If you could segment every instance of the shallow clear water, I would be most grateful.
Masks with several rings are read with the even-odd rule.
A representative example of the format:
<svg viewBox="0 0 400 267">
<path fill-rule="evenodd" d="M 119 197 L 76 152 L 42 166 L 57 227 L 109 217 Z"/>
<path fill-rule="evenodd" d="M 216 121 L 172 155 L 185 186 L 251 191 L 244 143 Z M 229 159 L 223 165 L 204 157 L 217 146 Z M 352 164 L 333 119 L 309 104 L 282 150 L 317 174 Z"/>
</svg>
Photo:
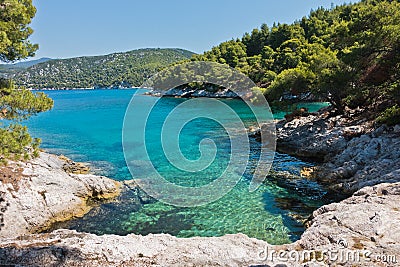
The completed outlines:
<svg viewBox="0 0 400 267">
<path fill-rule="evenodd" d="M 286 181 L 268 177 L 265 183 L 255 192 L 250 193 L 248 187 L 258 154 L 259 143 L 250 139 L 252 156 L 248 167 L 243 177 L 233 190 L 219 200 L 201 207 L 187 208 L 180 208 L 153 201 L 138 202 L 136 193 L 128 192 L 119 197 L 118 201 L 99 205 L 82 218 L 75 219 L 55 226 L 102 234 L 110 233 L 117 234 L 128 234 L 169 233 L 180 237 L 203 236 L 219 236 L 224 234 L 241 232 L 253 237 L 265 240 L 273 244 L 282 244 L 298 239 L 304 229 L 301 223 L 294 218 L 307 217 L 313 209 L 329 201 L 325 190 L 316 183 L 303 179 Z M 126 180 L 132 178 L 126 165 L 122 149 L 122 125 L 126 108 L 135 89 L 130 90 L 96 90 L 46 91 L 55 101 L 54 109 L 30 119 L 27 123 L 31 133 L 36 137 L 42 138 L 42 147 L 52 153 L 63 154 L 77 161 L 90 162 L 95 173 L 109 176 L 117 180 Z M 199 157 L 198 144 L 201 139 L 208 137 L 217 141 L 218 146 L 217 159 L 201 175 L 184 173 L 166 164 L 159 142 L 149 142 L 149 154 L 158 164 L 157 169 L 177 184 L 195 186 L 206 184 L 220 173 L 228 159 L 230 146 L 228 136 L 221 126 L 211 120 L 199 119 L 187 124 L 183 130 L 180 142 L 183 154 L 192 159 Z M 310 164 L 286 155 L 276 154 L 273 166 L 276 171 L 287 171 L 298 174 L 301 168 Z M 239 100 L 225 100 L 225 103 L 236 109 L 247 126 L 252 125 L 254 118 Z M 162 102 L 162 106 L 153 117 L 162 118 L 176 105 L 186 100 L 170 98 Z M 325 105 L 322 103 L 306 104 L 312 112 Z M 140 96 L 142 101 L 149 101 L 149 96 Z M 285 113 L 277 112 L 275 118 L 280 118 Z M 154 132 L 158 131 L 154 123 Z M 135 143 L 132 146 L 134 152 Z"/>
</svg>

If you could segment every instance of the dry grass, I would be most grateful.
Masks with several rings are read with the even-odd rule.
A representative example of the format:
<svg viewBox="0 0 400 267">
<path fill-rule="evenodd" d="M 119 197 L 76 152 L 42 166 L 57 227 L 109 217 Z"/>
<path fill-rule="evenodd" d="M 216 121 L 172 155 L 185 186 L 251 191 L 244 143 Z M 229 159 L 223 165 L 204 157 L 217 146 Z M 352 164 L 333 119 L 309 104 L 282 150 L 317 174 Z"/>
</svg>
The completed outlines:
<svg viewBox="0 0 400 267">
<path fill-rule="evenodd" d="M 5 183 L 12 184 L 14 188 L 15 192 L 19 190 L 19 181 L 26 175 L 23 175 L 23 168 L 17 166 L 13 166 L 9 165 L 11 166 L 1 166 L 0 169 L 0 182 Z"/>
</svg>

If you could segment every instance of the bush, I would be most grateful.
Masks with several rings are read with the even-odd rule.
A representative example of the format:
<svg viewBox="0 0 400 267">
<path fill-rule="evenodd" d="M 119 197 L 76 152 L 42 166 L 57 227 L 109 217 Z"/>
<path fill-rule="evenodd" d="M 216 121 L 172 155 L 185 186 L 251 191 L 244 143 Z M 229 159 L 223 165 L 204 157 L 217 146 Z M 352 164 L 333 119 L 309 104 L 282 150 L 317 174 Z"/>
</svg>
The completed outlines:
<svg viewBox="0 0 400 267">
<path fill-rule="evenodd" d="M 27 127 L 17 124 L 12 124 L 5 128 L 0 128 L 0 162 L 4 164 L 6 163 L 6 159 L 16 160 L 20 160 L 22 159 L 26 160 L 32 157 L 37 157 L 39 152 L 38 149 L 40 143 L 40 139 L 32 139 L 27 130 Z"/>
<path fill-rule="evenodd" d="M 383 112 L 380 115 L 376 120 L 379 123 L 383 124 L 387 124 L 388 126 L 392 126 L 400 123 L 400 108 L 397 104 L 393 106 L 389 108 L 388 108 Z"/>
<path fill-rule="evenodd" d="M 0 79 L 0 120 L 5 120 L 7 123 L 3 126 L 0 121 L 0 162 L 4 164 L 7 159 L 15 160 L 26 159 L 38 156 L 38 147 L 40 143 L 40 139 L 34 139 L 30 136 L 26 127 L 19 124 L 19 122 L 39 113 L 51 109 L 54 102 L 43 93 L 33 93 L 33 92 L 23 88 L 16 88 L 11 80 Z"/>
</svg>

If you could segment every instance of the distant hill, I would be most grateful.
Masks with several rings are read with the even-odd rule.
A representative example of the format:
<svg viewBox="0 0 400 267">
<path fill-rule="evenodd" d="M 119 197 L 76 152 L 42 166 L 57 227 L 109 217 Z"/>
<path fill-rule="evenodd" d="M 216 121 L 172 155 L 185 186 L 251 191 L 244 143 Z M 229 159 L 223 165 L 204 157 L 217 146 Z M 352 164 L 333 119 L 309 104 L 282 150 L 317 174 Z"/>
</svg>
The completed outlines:
<svg viewBox="0 0 400 267">
<path fill-rule="evenodd" d="M 20 62 L 13 64 L 0 64 L 0 76 L 4 76 L 8 77 L 22 70 L 30 67 L 36 64 L 46 62 L 52 59 L 50 58 L 41 58 L 36 60 L 32 60 L 21 62 Z"/>
<path fill-rule="evenodd" d="M 51 58 L 41 58 L 36 60 L 32 60 L 21 62 L 20 62 L 13 64 L 4 64 L 0 65 L 0 67 L 7 69 L 19 69 L 28 68 L 34 65 L 52 60 Z"/>
<path fill-rule="evenodd" d="M 163 67 L 175 62 L 190 58 L 194 53 L 181 49 L 166 49 L 148 48 L 113 54 L 98 56 L 88 56 L 66 59 L 55 59 L 40 63 L 11 74 L 10 77 L 14 79 L 18 85 L 36 89 L 48 89 L 101 88 L 115 88 L 140 86 L 146 78 L 151 76 Z"/>
</svg>

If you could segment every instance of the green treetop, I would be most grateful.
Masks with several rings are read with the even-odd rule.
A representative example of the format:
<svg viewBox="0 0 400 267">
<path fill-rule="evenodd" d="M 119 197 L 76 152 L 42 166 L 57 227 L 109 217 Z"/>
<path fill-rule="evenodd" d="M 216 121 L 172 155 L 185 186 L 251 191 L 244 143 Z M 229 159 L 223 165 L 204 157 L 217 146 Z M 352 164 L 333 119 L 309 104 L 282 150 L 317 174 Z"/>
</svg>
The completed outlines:
<svg viewBox="0 0 400 267">
<path fill-rule="evenodd" d="M 302 100 L 302 96 L 307 97 L 311 94 L 315 99 L 329 101 L 338 113 L 346 113 L 347 108 L 359 108 L 366 117 L 388 124 L 400 124 L 400 0 L 363 0 L 357 3 L 340 5 L 329 9 L 319 8 L 300 20 L 290 24 L 275 24 L 269 29 L 264 23 L 260 28 L 244 34 L 243 38 L 222 43 L 201 55 L 195 55 L 191 60 L 208 60 L 227 64 L 249 76 L 270 102 L 279 101 L 286 95 L 295 97 L 288 97 L 290 102 Z"/>
<path fill-rule="evenodd" d="M 34 55 L 34 52 L 38 49 L 38 45 L 29 43 L 28 37 L 34 32 L 28 25 L 29 25 L 36 12 L 36 8 L 32 4 L 32 0 L 0 0 L 0 61 L 8 62 L 26 58 Z"/>
<path fill-rule="evenodd" d="M 17 88 L 11 80 L 0 78 L 0 120 L 7 120 L 6 127 L 1 123 L 0 134 L 0 161 L 4 163 L 8 159 L 18 160 L 22 157 L 27 160 L 32 156 L 38 156 L 38 151 L 39 139 L 33 140 L 26 128 L 18 123 L 23 120 L 28 118 L 33 115 L 51 109 L 54 102 L 43 93 L 34 93 L 24 88 Z M 36 10 L 31 0 L 0 0 L 0 60 L 6 62 L 11 62 L 33 56 L 38 47 L 28 41 L 28 37 L 32 34 L 33 30 L 28 26 L 35 14 Z"/>
</svg>

